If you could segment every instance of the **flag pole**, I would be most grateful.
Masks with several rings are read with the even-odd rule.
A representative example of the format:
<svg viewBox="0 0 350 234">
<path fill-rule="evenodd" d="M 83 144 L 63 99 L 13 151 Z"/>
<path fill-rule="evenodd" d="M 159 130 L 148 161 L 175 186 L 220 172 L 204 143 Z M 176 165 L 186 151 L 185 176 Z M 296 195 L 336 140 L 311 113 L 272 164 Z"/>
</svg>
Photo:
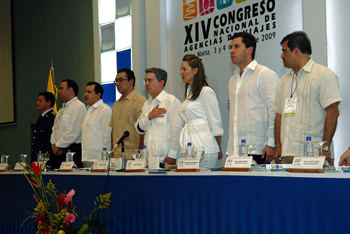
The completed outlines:
<svg viewBox="0 0 350 234">
<path fill-rule="evenodd" d="M 51 67 L 50 69 L 48 83 L 47 87 L 47 91 L 53 93 L 55 97 L 56 102 L 57 100 L 57 87 L 55 86 L 54 75 L 53 60 L 51 57 Z M 57 113 L 57 104 L 55 101 L 55 104 L 53 108 L 52 108 L 55 113 Z"/>
</svg>

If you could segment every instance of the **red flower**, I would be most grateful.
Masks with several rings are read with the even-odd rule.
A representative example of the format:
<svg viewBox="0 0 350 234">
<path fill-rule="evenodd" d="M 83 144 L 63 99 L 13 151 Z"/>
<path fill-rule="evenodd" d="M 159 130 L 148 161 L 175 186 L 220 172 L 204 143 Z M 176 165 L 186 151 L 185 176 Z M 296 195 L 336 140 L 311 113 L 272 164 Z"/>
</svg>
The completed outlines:
<svg viewBox="0 0 350 234">
<path fill-rule="evenodd" d="M 34 182 L 30 181 L 30 183 L 31 183 L 37 188 L 39 188 L 39 186 Z M 34 180 L 32 176 L 31 178 L 33 180 Z"/>
<path fill-rule="evenodd" d="M 36 180 L 32 175 L 31 178 L 33 181 L 34 182 L 30 181 L 36 188 L 40 188 L 38 187 L 38 183 L 40 180 L 40 174 L 42 165 L 38 164 L 40 163 L 38 161 L 37 164 L 34 162 L 33 161 L 30 167 L 32 170 L 36 175 L 38 179 L 38 181 L 36 181 Z"/>
<path fill-rule="evenodd" d="M 34 193 L 33 195 L 37 203 L 39 203 L 39 201 L 35 195 Z"/>
<path fill-rule="evenodd" d="M 43 229 L 43 234 L 50 234 L 51 229 L 52 228 L 48 226 Z"/>
<path fill-rule="evenodd" d="M 61 195 L 56 196 L 58 197 L 57 204 L 58 202 L 59 212 L 60 212 L 62 208 L 65 196 L 62 192 Z"/>
<path fill-rule="evenodd" d="M 43 224 L 44 223 L 48 221 L 47 220 L 43 220 L 43 219 L 46 214 L 46 212 L 41 212 L 43 213 L 40 213 L 37 217 L 35 221 L 36 223 L 36 227 L 38 224 L 40 220 Z"/>
<path fill-rule="evenodd" d="M 37 163 L 33 162 L 32 163 L 30 167 L 35 174 L 37 175 L 38 179 L 40 179 L 40 175 L 42 164 L 41 165 L 38 161 Z"/>
</svg>

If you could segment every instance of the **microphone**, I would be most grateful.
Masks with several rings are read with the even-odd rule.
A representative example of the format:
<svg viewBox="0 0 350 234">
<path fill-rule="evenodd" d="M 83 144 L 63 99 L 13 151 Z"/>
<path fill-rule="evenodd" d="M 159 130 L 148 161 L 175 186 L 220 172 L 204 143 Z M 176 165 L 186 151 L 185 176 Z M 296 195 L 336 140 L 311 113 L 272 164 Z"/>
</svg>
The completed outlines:
<svg viewBox="0 0 350 234">
<path fill-rule="evenodd" d="M 118 141 L 115 146 L 119 145 L 120 143 L 124 141 L 124 139 L 130 135 L 129 131 L 125 131 L 122 136 Z"/>
<path fill-rule="evenodd" d="M 124 139 L 130 135 L 129 131 L 125 131 L 122 136 L 114 146 L 111 150 L 110 153 L 111 154 L 120 143 L 124 141 Z"/>
</svg>

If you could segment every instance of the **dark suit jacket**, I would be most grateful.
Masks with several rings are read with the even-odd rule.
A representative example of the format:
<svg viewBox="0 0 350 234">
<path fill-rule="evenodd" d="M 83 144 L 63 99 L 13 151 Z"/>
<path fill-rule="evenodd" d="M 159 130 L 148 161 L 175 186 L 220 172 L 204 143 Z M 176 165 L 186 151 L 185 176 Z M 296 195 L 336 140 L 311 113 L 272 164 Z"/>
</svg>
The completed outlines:
<svg viewBox="0 0 350 234">
<path fill-rule="evenodd" d="M 37 154 L 40 150 L 44 155 L 47 151 L 52 157 L 53 154 L 51 146 L 50 139 L 52 132 L 52 128 L 54 124 L 55 114 L 52 110 L 47 113 L 41 119 L 41 114 L 39 117 L 36 123 L 33 128 L 33 135 L 31 151 L 31 162 L 36 161 L 37 161 Z"/>
</svg>

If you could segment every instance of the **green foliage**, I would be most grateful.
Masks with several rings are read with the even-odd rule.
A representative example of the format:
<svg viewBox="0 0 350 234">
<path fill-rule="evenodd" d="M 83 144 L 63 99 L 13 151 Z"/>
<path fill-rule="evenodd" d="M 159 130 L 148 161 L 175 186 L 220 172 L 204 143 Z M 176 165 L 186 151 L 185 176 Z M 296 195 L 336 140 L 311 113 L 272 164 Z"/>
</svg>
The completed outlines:
<svg viewBox="0 0 350 234">
<path fill-rule="evenodd" d="M 77 226 L 77 218 L 79 218 L 74 208 L 69 205 L 65 205 L 64 200 L 66 198 L 70 201 L 72 200 L 75 193 L 74 189 L 68 194 L 65 192 L 59 195 L 55 185 L 51 180 L 45 185 L 42 178 L 43 167 L 33 162 L 30 167 L 28 164 L 22 165 L 25 170 L 24 174 L 34 192 L 33 196 L 38 203 L 34 209 L 34 213 L 28 217 L 36 220 L 35 225 L 37 229 L 37 233 L 45 233 L 56 234 L 59 230 L 64 230 L 66 234 L 71 233 L 78 233 L 80 234 L 88 232 L 88 226 L 97 226 L 104 233 L 106 233 L 104 226 L 101 223 L 92 221 L 92 220 L 101 209 L 107 209 L 111 202 L 111 192 L 103 195 L 99 195 L 99 196 L 94 203 L 94 207 L 90 215 L 82 218 L 82 225 L 79 229 Z M 67 219 L 67 224 L 65 219 Z"/>
</svg>

